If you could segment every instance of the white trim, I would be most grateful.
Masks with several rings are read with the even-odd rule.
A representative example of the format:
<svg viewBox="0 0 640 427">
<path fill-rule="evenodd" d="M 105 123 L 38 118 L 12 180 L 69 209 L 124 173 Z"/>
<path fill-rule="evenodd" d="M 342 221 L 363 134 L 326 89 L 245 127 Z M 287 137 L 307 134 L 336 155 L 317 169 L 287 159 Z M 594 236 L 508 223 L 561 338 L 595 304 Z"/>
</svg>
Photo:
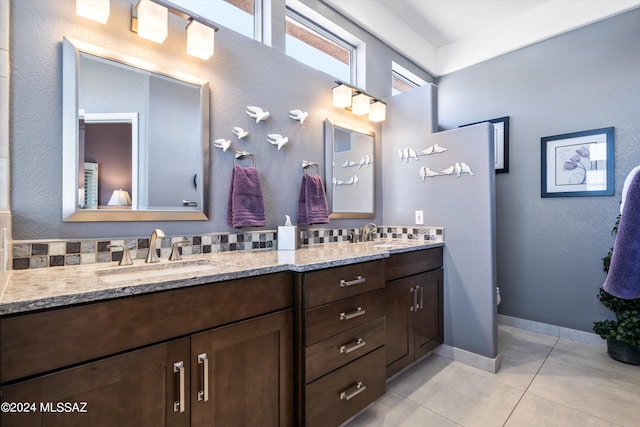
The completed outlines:
<svg viewBox="0 0 640 427">
<path fill-rule="evenodd" d="M 264 8 L 262 0 L 254 0 L 253 14 L 254 26 L 254 40 L 263 43 L 264 35 L 265 21 L 264 23 L 263 12 Z M 270 28 L 270 20 L 269 25 L 267 28 Z"/>
<path fill-rule="evenodd" d="M 576 342 L 602 347 L 606 347 L 606 341 L 599 336 L 593 333 L 558 326 L 535 321 L 498 314 L 498 323 L 501 324 L 560 338 Z"/>
<path fill-rule="evenodd" d="M 392 61 L 392 75 L 394 72 L 401 77 L 407 80 L 412 84 L 419 86 L 424 86 L 428 84 L 428 82 L 418 76 L 414 73 L 410 71 L 406 68 L 394 61 Z"/>
<path fill-rule="evenodd" d="M 504 325 L 511 326 L 517 328 L 576 342 L 601 347 L 606 347 L 606 341 L 597 335 L 593 333 L 558 326 L 535 321 L 498 314 L 498 323 Z M 483 370 L 493 373 L 496 373 L 500 369 L 502 356 L 499 354 L 494 358 L 490 358 L 458 348 L 443 344 L 433 351 L 434 354 Z"/>
<path fill-rule="evenodd" d="M 444 344 L 439 345 L 432 353 L 464 364 L 476 368 L 492 373 L 497 373 L 501 366 L 502 355 L 498 354 L 495 358 L 491 358 L 474 353 Z"/>
<path fill-rule="evenodd" d="M 351 81 L 347 83 L 366 89 L 366 82 L 365 78 L 366 74 L 366 44 L 362 41 L 346 30 L 326 17 L 307 6 L 298 0 L 286 0 L 285 16 L 293 20 L 298 24 L 312 31 L 317 33 L 345 49 L 350 51 L 350 69 Z"/>
</svg>

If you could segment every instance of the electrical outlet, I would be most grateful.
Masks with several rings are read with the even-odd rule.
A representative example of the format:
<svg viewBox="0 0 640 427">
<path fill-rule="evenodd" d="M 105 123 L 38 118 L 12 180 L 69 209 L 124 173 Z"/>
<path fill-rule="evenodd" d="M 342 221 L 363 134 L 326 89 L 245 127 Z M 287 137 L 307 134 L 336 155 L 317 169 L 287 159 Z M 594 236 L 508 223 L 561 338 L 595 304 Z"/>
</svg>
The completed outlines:
<svg viewBox="0 0 640 427">
<path fill-rule="evenodd" d="M 415 224 L 418 225 L 422 225 L 424 224 L 424 220 L 423 211 L 421 210 L 416 210 L 415 213 Z"/>
</svg>

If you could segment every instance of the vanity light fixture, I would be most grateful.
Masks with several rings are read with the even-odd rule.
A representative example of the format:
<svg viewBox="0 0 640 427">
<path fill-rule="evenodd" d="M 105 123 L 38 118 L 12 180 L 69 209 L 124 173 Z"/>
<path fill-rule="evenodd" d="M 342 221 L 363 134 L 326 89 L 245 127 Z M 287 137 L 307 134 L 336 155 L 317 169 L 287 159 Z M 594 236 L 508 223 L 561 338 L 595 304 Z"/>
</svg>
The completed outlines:
<svg viewBox="0 0 640 427">
<path fill-rule="evenodd" d="M 110 206 L 130 206 L 132 202 L 130 197 L 128 191 L 120 189 L 118 190 L 114 190 L 110 199 L 107 204 Z"/>
<path fill-rule="evenodd" d="M 348 86 L 343 84 L 339 84 L 339 85 L 333 88 L 333 105 L 339 108 L 346 108 L 351 106 L 352 99 L 352 88 Z"/>
<path fill-rule="evenodd" d="M 220 29 L 206 18 L 193 14 L 186 9 L 164 0 L 139 0 L 138 4 L 132 7 L 132 19 L 131 30 L 144 38 L 161 44 L 167 36 L 168 30 L 168 13 L 170 12 L 188 21 L 186 28 L 187 32 L 187 53 L 204 60 L 210 59 L 214 52 L 214 46 L 215 32 Z"/>
<path fill-rule="evenodd" d="M 360 93 L 353 96 L 351 108 L 353 113 L 357 115 L 364 115 L 369 113 L 371 98 L 367 95 L 363 93 Z"/>
<path fill-rule="evenodd" d="M 188 54 L 199 58 L 205 60 L 209 59 L 214 53 L 214 47 L 215 29 L 201 23 L 191 18 L 187 27 L 187 52 Z"/>
<path fill-rule="evenodd" d="M 110 0 L 76 0 L 76 15 L 104 24 L 107 22 L 110 11 Z"/>
<path fill-rule="evenodd" d="M 335 82 L 339 85 L 332 89 L 333 99 L 333 105 L 339 108 L 344 108 L 350 110 L 357 115 L 363 115 L 368 114 L 369 121 L 378 122 L 385 120 L 386 116 L 386 103 L 367 94 L 363 91 L 340 81 Z"/>
<path fill-rule="evenodd" d="M 168 31 L 168 9 L 165 7 L 150 0 L 140 0 L 136 6 L 132 10 L 132 30 L 138 33 L 138 36 L 160 44 L 166 39 Z"/>
<path fill-rule="evenodd" d="M 370 109 L 368 117 L 371 122 L 377 122 L 384 121 L 386 117 L 386 104 L 380 101 L 375 101 L 370 105 Z"/>
</svg>

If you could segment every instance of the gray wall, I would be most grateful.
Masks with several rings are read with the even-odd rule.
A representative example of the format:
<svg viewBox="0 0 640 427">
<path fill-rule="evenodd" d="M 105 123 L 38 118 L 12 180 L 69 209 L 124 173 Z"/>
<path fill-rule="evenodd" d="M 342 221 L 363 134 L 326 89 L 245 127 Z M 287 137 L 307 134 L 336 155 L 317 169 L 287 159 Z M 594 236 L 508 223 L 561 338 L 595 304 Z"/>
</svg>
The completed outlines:
<svg viewBox="0 0 640 427">
<path fill-rule="evenodd" d="M 497 223 L 497 274 L 502 297 L 498 313 L 590 332 L 593 321 L 608 317 L 609 313 L 595 298 L 604 278 L 601 259 L 613 244 L 611 232 L 618 211 L 623 180 L 632 168 L 640 163 L 640 86 L 638 82 L 640 74 L 640 10 L 635 10 L 440 78 L 438 82 L 440 126 L 448 130 L 462 124 L 510 115 L 510 173 L 496 175 Z M 615 126 L 616 195 L 607 197 L 540 198 L 540 137 L 609 126 Z"/>
<path fill-rule="evenodd" d="M 383 125 L 384 216 L 386 224 L 413 224 L 415 210 L 423 210 L 425 224 L 445 226 L 444 260 L 445 264 L 444 297 L 444 320 L 445 344 L 491 358 L 497 357 L 497 335 L 495 297 L 495 220 L 493 154 L 493 133 L 489 125 L 484 124 L 431 134 L 432 126 L 430 115 L 433 87 L 423 87 L 389 98 L 389 116 Z M 429 177 L 422 181 L 418 172 L 422 166 L 441 172 L 456 162 L 466 162 L 475 174 L 452 175 Z M 444 153 L 419 156 L 419 160 L 399 161 L 398 150 L 412 148 L 419 152 L 435 144 L 448 149 Z"/>
<path fill-rule="evenodd" d="M 209 221 L 189 222 L 124 223 L 115 227 L 109 223 L 63 223 L 61 211 L 62 141 L 61 109 L 62 89 L 61 40 L 66 36 L 209 80 L 211 89 L 211 141 L 221 138 L 232 139 L 236 148 L 255 152 L 265 198 L 266 229 L 273 229 L 283 222 L 285 213 L 295 217 L 302 170 L 300 164 L 302 159 L 323 162 L 323 121 L 326 117 L 374 132 L 379 136 L 381 127 L 330 105 L 333 77 L 308 67 L 282 53 L 284 36 L 280 31 L 273 41 L 274 49 L 223 28 L 216 35 L 216 54 L 206 63 L 185 54 L 184 20 L 170 14 L 169 36 L 162 45 L 143 40 L 130 31 L 130 6 L 135 0 L 112 0 L 109 22 L 105 26 L 75 15 L 75 0 L 21 0 L 10 2 L 12 48 L 10 53 L 12 81 L 10 92 L 11 128 L 11 201 L 14 239 L 109 237 L 142 235 L 159 226 L 169 235 L 192 234 L 232 230 L 226 224 L 227 195 L 233 162 L 233 153 L 211 148 Z M 305 4 L 339 22 L 367 43 L 367 91 L 379 98 L 391 94 L 391 60 L 395 60 L 429 80 L 434 80 L 399 55 L 316 0 L 304 0 Z M 256 124 L 244 113 L 246 105 L 257 105 L 271 111 L 268 122 Z M 274 31 L 284 28 L 284 0 L 273 1 Z M 280 151 L 265 141 L 267 133 L 280 133 L 289 137 L 290 143 Z M 308 110 L 311 116 L 301 125 L 287 117 L 290 109 Z M 239 143 L 231 132 L 232 126 L 240 126 L 250 131 L 250 136 Z M 333 220 L 329 226 L 342 227 L 362 224 L 362 220 Z M 377 197 L 375 223 L 382 223 L 382 197 Z M 379 162 L 376 166 L 378 193 L 381 186 L 381 167 Z M 379 158 L 380 139 L 376 137 L 376 158 Z M 28 24 L 37 23 L 38 30 L 33 32 Z"/>
</svg>

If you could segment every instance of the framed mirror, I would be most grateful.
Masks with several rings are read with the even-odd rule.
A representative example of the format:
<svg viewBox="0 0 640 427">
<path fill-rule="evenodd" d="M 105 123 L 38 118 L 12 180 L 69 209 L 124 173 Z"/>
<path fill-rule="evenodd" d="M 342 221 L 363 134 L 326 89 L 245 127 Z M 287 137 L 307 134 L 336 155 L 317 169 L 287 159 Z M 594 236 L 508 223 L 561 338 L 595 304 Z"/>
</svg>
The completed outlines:
<svg viewBox="0 0 640 427">
<path fill-rule="evenodd" d="M 357 130 L 344 125 L 333 123 L 328 117 L 325 121 L 325 170 L 327 197 L 329 208 L 330 218 L 340 219 L 349 218 L 375 218 L 375 182 L 374 167 L 375 133 Z"/>
<path fill-rule="evenodd" d="M 65 38 L 63 42 L 63 220 L 67 222 L 206 220 L 208 203 L 209 135 L 209 84 L 202 79 L 165 69 L 143 61 Z"/>
</svg>

